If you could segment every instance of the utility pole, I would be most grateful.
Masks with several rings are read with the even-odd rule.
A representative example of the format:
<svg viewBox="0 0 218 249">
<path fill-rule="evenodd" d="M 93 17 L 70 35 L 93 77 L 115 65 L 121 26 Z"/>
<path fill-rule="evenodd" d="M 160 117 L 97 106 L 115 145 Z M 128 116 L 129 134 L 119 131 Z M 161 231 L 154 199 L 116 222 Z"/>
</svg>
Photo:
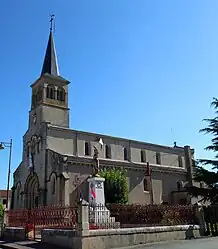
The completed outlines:
<svg viewBox="0 0 218 249">
<path fill-rule="evenodd" d="M 10 179 L 11 167 L 12 151 L 12 140 L 11 138 L 10 142 L 0 142 L 0 150 L 2 150 L 6 148 L 9 148 L 9 154 L 8 169 L 7 190 L 7 198 L 6 207 L 8 210 L 9 201 L 9 197 L 10 183 Z"/>
</svg>

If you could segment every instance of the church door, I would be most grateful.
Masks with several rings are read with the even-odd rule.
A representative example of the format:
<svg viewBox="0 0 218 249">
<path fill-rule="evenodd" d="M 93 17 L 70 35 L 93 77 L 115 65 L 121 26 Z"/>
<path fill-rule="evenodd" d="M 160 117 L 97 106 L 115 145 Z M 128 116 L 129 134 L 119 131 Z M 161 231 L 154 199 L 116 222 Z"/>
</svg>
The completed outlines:
<svg viewBox="0 0 218 249">
<path fill-rule="evenodd" d="M 29 176 L 26 181 L 25 186 L 25 207 L 29 209 L 30 209 L 38 207 L 39 203 L 39 182 L 38 177 L 35 173 L 34 175 L 29 175 Z"/>
</svg>

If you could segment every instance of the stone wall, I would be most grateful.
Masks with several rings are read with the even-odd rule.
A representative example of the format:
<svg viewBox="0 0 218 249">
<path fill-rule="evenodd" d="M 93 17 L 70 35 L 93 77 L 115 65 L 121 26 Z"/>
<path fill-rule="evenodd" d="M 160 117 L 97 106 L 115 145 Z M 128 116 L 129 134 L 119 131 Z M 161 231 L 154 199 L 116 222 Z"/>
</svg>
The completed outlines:
<svg viewBox="0 0 218 249">
<path fill-rule="evenodd" d="M 90 231 L 90 236 L 83 238 L 82 245 L 83 243 L 83 249 L 106 249 L 124 247 L 155 242 L 164 241 L 179 240 L 195 238 L 200 237 L 199 230 L 199 226 L 191 226 L 179 226 L 157 227 L 149 227 L 133 228 L 102 230 L 96 230 Z"/>
<path fill-rule="evenodd" d="M 89 227 L 89 210 L 88 203 L 83 201 L 78 210 L 78 223 L 75 231 L 48 229 L 42 230 L 42 241 L 43 243 L 60 245 L 68 248 L 87 249 L 107 249 L 123 247 L 136 245 L 162 241 L 197 238 L 201 236 L 203 227 L 203 223 L 201 224 L 202 217 L 202 213 L 200 207 L 197 211 L 196 215 L 199 220 L 200 226 L 196 225 L 189 225 L 167 226 L 143 227 L 122 228 L 116 229 L 107 229 L 91 230 Z"/>
<path fill-rule="evenodd" d="M 24 241 L 26 238 L 25 230 L 24 228 L 14 227 L 5 227 L 4 229 L 3 227 L 2 239 L 6 241 Z"/>
<path fill-rule="evenodd" d="M 44 243 L 49 244 L 66 248 L 74 248 L 73 245 L 75 239 L 76 233 L 76 231 L 72 230 L 67 230 L 49 229 L 45 229 L 41 231 L 42 241 Z"/>
<path fill-rule="evenodd" d="M 42 242 L 49 244 L 56 245 L 68 248 L 87 249 L 107 249 L 123 247 L 136 245 L 162 241 L 179 240 L 187 239 L 196 238 L 200 237 L 199 226 L 182 225 L 184 226 L 172 226 L 150 227 L 132 228 L 110 229 L 94 230 L 90 230 L 88 235 L 84 236 L 77 236 L 77 232 L 70 230 L 60 230 L 48 229 L 42 230 Z"/>
</svg>

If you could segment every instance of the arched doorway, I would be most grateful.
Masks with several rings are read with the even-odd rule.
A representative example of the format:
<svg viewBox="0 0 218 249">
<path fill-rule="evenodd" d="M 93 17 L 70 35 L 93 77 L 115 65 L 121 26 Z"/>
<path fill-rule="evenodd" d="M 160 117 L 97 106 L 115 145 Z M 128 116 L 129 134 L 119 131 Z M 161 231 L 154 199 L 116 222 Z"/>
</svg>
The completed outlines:
<svg viewBox="0 0 218 249">
<path fill-rule="evenodd" d="M 21 201 L 21 184 L 19 181 L 16 186 L 16 192 L 14 193 L 16 193 L 14 197 L 15 201 L 15 206 L 16 208 L 20 208 L 22 204 Z"/>
<path fill-rule="evenodd" d="M 60 177 L 59 182 L 60 180 L 59 196 L 59 204 L 64 205 L 65 203 L 65 179 L 63 175 L 61 173 Z"/>
<path fill-rule="evenodd" d="M 24 190 L 25 200 L 25 208 L 35 208 L 39 206 L 39 181 L 38 177 L 36 173 L 32 174 L 34 175 L 30 174 L 28 177 L 26 181 Z"/>
</svg>

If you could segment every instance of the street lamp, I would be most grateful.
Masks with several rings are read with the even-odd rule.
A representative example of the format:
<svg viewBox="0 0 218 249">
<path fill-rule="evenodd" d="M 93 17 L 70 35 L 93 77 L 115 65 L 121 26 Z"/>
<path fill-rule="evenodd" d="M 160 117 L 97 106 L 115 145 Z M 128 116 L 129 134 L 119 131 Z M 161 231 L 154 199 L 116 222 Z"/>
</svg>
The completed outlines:
<svg viewBox="0 0 218 249">
<path fill-rule="evenodd" d="M 6 148 L 9 148 L 10 152 L 9 150 L 9 155 L 8 170 L 8 176 L 7 189 L 7 193 L 6 208 L 8 208 L 9 198 L 9 190 L 10 180 L 11 166 L 12 150 L 12 140 L 11 138 L 10 142 L 0 142 L 0 150 L 2 150 Z"/>
</svg>

